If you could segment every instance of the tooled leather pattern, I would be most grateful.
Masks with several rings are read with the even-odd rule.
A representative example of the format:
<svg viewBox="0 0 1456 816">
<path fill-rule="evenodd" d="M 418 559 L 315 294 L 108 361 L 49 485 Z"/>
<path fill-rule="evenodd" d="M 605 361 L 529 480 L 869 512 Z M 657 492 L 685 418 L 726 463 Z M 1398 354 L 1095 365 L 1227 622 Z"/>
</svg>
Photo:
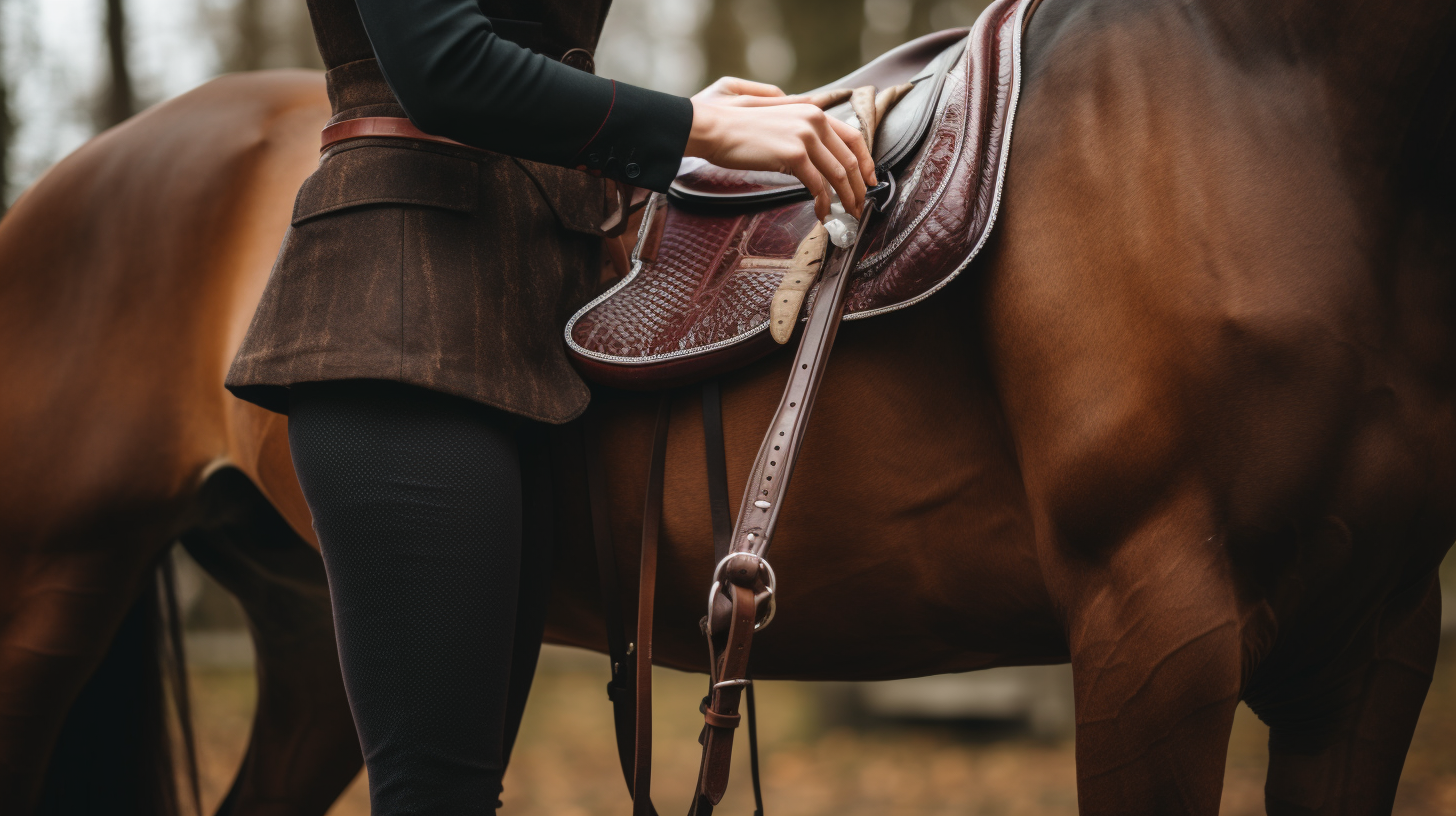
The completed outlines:
<svg viewBox="0 0 1456 816">
<path fill-rule="evenodd" d="M 999 164 L 1013 93 L 1013 29 L 1020 0 L 1002 0 L 972 32 L 972 41 L 950 73 L 940 99 L 937 115 L 916 155 L 905 165 L 897 204 L 876 229 L 846 301 L 846 315 L 893 307 L 924 295 L 960 271 L 993 213 Z M 572 341 L 589 352 L 636 360 L 730 343 L 767 328 L 770 302 L 783 276 L 780 268 L 744 268 L 743 258 L 788 259 L 815 222 L 812 202 L 797 202 L 735 216 L 695 214 L 664 203 L 666 220 L 654 260 L 649 251 L 632 281 L 578 318 L 571 330 Z"/>
<path fill-rule="evenodd" d="M 613 356 L 637 358 L 698 348 L 739 336 L 767 324 L 769 303 L 781 280 L 782 269 L 743 268 L 742 258 L 791 259 L 799 240 L 815 223 L 811 201 L 727 218 L 698 215 L 668 207 L 655 261 L 645 264 L 635 283 L 581 316 L 573 327 L 573 338 L 581 347 Z"/>
</svg>

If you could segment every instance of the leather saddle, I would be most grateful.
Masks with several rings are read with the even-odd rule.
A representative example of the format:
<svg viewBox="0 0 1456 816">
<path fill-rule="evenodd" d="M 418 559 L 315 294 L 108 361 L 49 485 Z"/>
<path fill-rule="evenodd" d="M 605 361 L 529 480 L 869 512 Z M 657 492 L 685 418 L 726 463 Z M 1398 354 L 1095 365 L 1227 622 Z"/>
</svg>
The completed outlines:
<svg viewBox="0 0 1456 816">
<path fill-rule="evenodd" d="M 587 380 L 616 387 L 648 389 L 687 384 L 747 364 L 778 347 L 769 331 L 773 296 L 782 282 L 784 266 L 816 222 L 809 196 L 795 178 L 775 173 L 728 170 L 688 159 L 666 195 L 654 194 L 647 203 L 628 275 L 573 316 L 564 331 L 572 360 Z M 855 320 L 906 308 L 938 291 L 966 267 L 989 235 L 999 206 L 1019 82 L 1021 2 L 994 3 L 971 30 L 954 29 L 928 35 L 894 49 L 851 74 L 813 93 L 871 85 L 883 88 L 910 81 L 914 86 L 882 121 L 873 149 L 878 166 L 898 179 L 899 195 L 873 232 L 849 284 L 843 319 Z M 827 109 L 830 114 L 849 120 L 848 102 Z"/>
<path fill-rule="evenodd" d="M 848 246 L 832 248 L 804 187 L 787 175 L 726 170 L 700 161 L 687 162 L 667 193 L 649 198 L 627 276 L 572 317 L 565 330 L 569 352 L 586 379 L 616 387 L 664 389 L 657 416 L 643 525 L 635 634 L 623 614 L 603 471 L 588 412 L 585 450 L 612 677 L 607 693 L 613 702 L 621 766 L 634 800 L 633 816 L 656 816 L 650 796 L 652 640 L 657 551 L 672 389 L 701 380 L 705 448 L 716 563 L 701 628 L 708 642 L 710 685 L 703 703 L 703 758 L 689 816 L 709 816 L 726 789 L 740 702 L 745 700 L 757 816 L 762 816 L 749 653 L 754 633 L 772 623 L 778 582 L 766 556 L 839 323 L 912 306 L 946 285 L 974 259 L 991 232 L 1000 201 L 1020 80 L 1020 41 L 1026 18 L 1040 0 L 994 0 L 972 28 L 938 32 L 905 44 L 815 93 L 829 113 L 858 124 L 870 143 L 881 184 L 868 194 L 858 233 Z M 732 521 L 717 376 L 769 352 L 799 335 L 788 382 L 745 485 L 736 520 Z"/>
</svg>

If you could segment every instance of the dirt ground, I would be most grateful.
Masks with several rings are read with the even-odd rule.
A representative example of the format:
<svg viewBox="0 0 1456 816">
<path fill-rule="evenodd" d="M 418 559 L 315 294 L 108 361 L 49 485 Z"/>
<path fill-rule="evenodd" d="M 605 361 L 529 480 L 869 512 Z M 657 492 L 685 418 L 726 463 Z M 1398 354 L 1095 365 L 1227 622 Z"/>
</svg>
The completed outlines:
<svg viewBox="0 0 1456 816">
<path fill-rule="evenodd" d="M 1044 742 L 1006 725 L 932 725 L 859 721 L 846 724 L 831 703 L 841 691 L 832 685 L 764 681 L 759 688 L 761 736 L 764 750 L 766 810 L 774 814 L 856 816 L 1048 816 L 1077 813 L 1072 742 Z M 614 754 L 604 657 L 553 648 L 545 655 L 506 783 L 504 813 L 519 816 L 626 816 L 630 807 Z M 1456 816 L 1456 638 L 1444 642 L 1441 659 L 1406 766 L 1395 810 L 1399 816 Z M 194 669 L 195 716 L 200 734 L 205 802 L 209 808 L 221 798 L 236 768 L 246 739 L 256 689 L 249 669 Z M 685 808 L 698 766 L 696 705 L 704 690 L 702 677 L 663 670 L 655 672 L 657 737 L 654 773 L 654 797 L 665 813 Z M 1261 815 L 1266 731 L 1250 711 L 1240 707 L 1231 742 L 1222 808 L 1224 816 Z M 753 809 L 745 755 L 735 760 L 733 784 L 719 812 L 747 816 Z M 366 781 L 360 776 L 331 811 L 329 816 L 368 816 Z"/>
</svg>

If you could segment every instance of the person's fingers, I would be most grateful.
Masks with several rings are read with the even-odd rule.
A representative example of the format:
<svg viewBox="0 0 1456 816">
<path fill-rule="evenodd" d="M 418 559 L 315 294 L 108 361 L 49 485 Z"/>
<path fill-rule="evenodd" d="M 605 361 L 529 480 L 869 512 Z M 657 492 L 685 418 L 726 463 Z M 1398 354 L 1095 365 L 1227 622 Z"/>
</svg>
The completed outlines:
<svg viewBox="0 0 1456 816">
<path fill-rule="evenodd" d="M 850 182 L 848 172 L 840 160 L 821 141 L 811 140 L 806 146 L 811 161 L 832 188 L 847 211 L 858 218 L 859 213 L 859 202 L 855 200 L 854 189 Z"/>
<path fill-rule="evenodd" d="M 852 198 L 845 198 L 841 194 L 841 200 L 845 202 L 847 209 L 858 218 L 861 214 L 866 190 L 865 180 L 861 173 L 861 165 L 853 150 L 848 146 L 837 130 L 826 122 L 824 143 L 845 170 L 853 194 Z M 835 121 L 832 117 L 824 117 L 830 122 Z"/>
<path fill-rule="evenodd" d="M 790 166 L 790 173 L 801 181 L 814 198 L 816 218 L 821 221 L 830 215 L 830 189 L 824 178 L 806 153 Z"/>
<path fill-rule="evenodd" d="M 830 116 L 831 125 L 854 155 L 862 177 L 870 187 L 878 184 L 873 157 L 864 140 L 859 128 Z"/>
<path fill-rule="evenodd" d="M 735 96 L 721 97 L 715 100 L 716 103 L 744 107 L 760 107 L 796 104 L 808 104 L 808 98 L 801 95 L 767 96 L 739 95 Z"/>
<path fill-rule="evenodd" d="M 760 97 L 781 97 L 786 95 L 784 91 L 775 85 L 748 80 L 730 76 L 725 86 L 727 91 L 735 94 Z"/>
<path fill-rule="evenodd" d="M 784 97 L 785 93 L 778 87 L 770 84 L 756 82 L 736 77 L 722 77 L 700 93 L 706 95 L 732 95 L 765 98 Z"/>
<path fill-rule="evenodd" d="M 859 175 L 859 167 L 854 155 L 828 122 L 829 117 L 817 109 L 811 109 L 812 113 L 809 118 L 811 130 L 804 134 L 804 146 L 810 156 L 811 161 L 837 193 L 844 209 L 858 219 L 861 205 L 865 202 L 865 182 L 859 181 L 859 189 L 854 188 Z"/>
</svg>

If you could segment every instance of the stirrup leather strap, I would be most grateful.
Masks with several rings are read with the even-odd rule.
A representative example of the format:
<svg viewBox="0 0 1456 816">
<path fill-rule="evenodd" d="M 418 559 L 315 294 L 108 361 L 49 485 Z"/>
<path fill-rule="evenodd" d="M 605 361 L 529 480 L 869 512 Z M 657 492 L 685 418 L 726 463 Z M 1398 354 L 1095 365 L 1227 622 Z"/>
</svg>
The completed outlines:
<svg viewBox="0 0 1456 816">
<path fill-rule="evenodd" d="M 727 641 L 715 668 L 715 683 L 707 708 L 703 755 L 692 815 L 708 816 L 724 795 L 728 783 L 734 728 L 714 723 L 736 722 L 741 691 L 751 682 L 746 669 L 752 638 L 758 619 L 758 599 L 774 603 L 771 593 L 764 599 L 754 589 L 772 584 L 763 557 L 767 551 L 840 321 L 851 274 L 865 250 L 874 216 L 894 197 L 894 185 L 885 172 L 888 181 L 866 197 L 858 237 L 851 249 L 832 252 L 816 293 L 784 394 L 760 449 L 749 478 L 730 543 L 730 556 L 723 564 L 724 588 L 733 604 Z"/>
<path fill-rule="evenodd" d="M 739 704 L 746 692 L 756 816 L 763 816 L 758 756 L 755 702 L 748 666 L 752 635 L 759 623 L 759 602 L 773 598 L 755 590 L 769 583 L 760 570 L 773 530 L 840 320 L 850 275 L 864 252 L 871 220 L 893 196 L 893 181 L 867 196 L 857 241 L 850 249 L 833 252 L 820 283 L 786 389 L 756 461 L 735 526 L 730 533 L 725 524 L 729 514 L 720 402 L 717 382 L 703 387 L 704 430 L 717 562 L 727 569 L 715 595 L 726 595 L 729 615 L 724 649 L 710 656 L 713 682 L 704 706 L 703 755 L 690 816 L 709 816 L 726 791 L 732 748 L 732 734 L 740 723 Z M 633 816 L 657 816 L 651 798 L 651 660 L 657 557 L 663 502 L 665 460 L 672 399 L 671 391 L 659 401 L 642 528 L 637 629 L 635 643 L 623 644 L 625 631 L 598 438 L 591 419 L 586 420 L 584 444 L 595 543 L 613 675 L 607 691 L 613 703 L 619 758 L 634 801 Z M 712 647 L 714 616 L 711 611 L 703 623 Z"/>
</svg>

